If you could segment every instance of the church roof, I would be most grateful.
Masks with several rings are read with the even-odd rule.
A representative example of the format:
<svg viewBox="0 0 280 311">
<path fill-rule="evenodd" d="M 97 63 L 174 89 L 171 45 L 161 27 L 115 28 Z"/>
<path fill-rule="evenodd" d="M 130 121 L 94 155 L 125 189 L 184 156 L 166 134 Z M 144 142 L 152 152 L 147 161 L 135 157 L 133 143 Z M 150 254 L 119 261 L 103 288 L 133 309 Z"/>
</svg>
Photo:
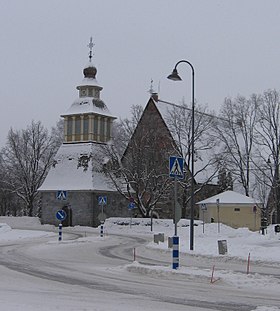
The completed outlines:
<svg viewBox="0 0 280 311">
<path fill-rule="evenodd" d="M 217 204 L 217 199 L 219 199 L 219 204 L 257 204 L 261 202 L 256 200 L 255 199 L 233 191 L 225 191 L 225 192 L 217 194 L 218 195 L 213 196 L 201 201 L 196 203 L 197 204 Z"/>
<path fill-rule="evenodd" d="M 86 114 L 90 114 L 92 113 L 110 117 L 115 118 L 111 113 L 105 104 L 101 99 L 90 97 L 84 97 L 82 98 L 77 98 L 73 103 L 69 109 L 63 114 L 61 115 L 62 117 L 70 115 Z"/>
<path fill-rule="evenodd" d="M 76 99 L 67 111 L 60 116 L 63 117 L 72 115 L 91 114 L 96 114 L 110 117 L 115 118 L 111 113 L 104 102 L 104 101 L 99 98 L 99 95 L 95 96 L 87 97 L 80 97 Z M 104 89 L 98 84 L 96 77 L 97 69 L 90 61 L 85 67 L 83 71 L 84 73 L 84 78 L 81 83 L 77 87 L 78 91 L 83 87 L 92 87 L 95 89 L 100 90 Z"/>
<path fill-rule="evenodd" d="M 55 157 L 54 163 L 41 187 L 40 186 L 39 191 L 55 191 L 59 190 L 74 191 L 116 191 L 110 180 L 102 171 L 102 161 L 104 161 L 104 155 L 103 144 L 91 143 L 80 143 L 76 144 L 62 144 Z"/>
</svg>

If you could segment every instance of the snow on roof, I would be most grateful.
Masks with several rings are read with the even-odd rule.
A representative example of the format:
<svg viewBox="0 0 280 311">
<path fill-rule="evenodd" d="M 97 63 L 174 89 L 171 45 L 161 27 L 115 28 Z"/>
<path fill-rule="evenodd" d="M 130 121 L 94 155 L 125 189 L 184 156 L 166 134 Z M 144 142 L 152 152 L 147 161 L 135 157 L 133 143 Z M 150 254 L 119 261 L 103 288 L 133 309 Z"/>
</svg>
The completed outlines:
<svg viewBox="0 0 280 311">
<path fill-rule="evenodd" d="M 79 143 L 77 144 L 62 144 L 56 155 L 54 163 L 41 187 L 40 186 L 39 191 L 55 191 L 63 189 L 69 191 L 82 191 L 116 191 L 109 179 L 102 171 L 102 164 L 105 157 L 104 155 L 103 144 L 93 143 Z"/>
<path fill-rule="evenodd" d="M 77 88 L 79 88 L 81 86 L 95 86 L 99 88 L 99 89 L 103 89 L 102 88 L 99 84 L 97 80 L 93 78 L 84 78 Z"/>
<path fill-rule="evenodd" d="M 110 112 L 109 110 L 103 101 L 99 99 L 90 97 L 84 97 L 82 98 L 77 98 L 71 106 L 65 113 L 61 115 L 62 117 L 70 115 L 81 114 L 90 114 L 92 113 L 110 117 L 115 118 Z"/>
<path fill-rule="evenodd" d="M 226 191 L 222 193 L 221 193 L 196 203 L 197 204 L 216 204 L 218 198 L 220 204 L 257 204 L 261 203 L 260 201 L 256 200 L 255 199 L 244 195 L 233 191 Z"/>
</svg>

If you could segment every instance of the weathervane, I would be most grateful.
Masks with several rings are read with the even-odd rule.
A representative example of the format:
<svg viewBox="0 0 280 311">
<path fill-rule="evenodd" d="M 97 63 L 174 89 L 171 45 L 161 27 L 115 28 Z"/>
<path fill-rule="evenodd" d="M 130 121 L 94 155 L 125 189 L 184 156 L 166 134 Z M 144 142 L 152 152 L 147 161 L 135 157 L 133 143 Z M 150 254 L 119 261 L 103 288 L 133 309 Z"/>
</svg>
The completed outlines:
<svg viewBox="0 0 280 311">
<path fill-rule="evenodd" d="M 150 83 L 150 87 L 149 92 L 151 95 L 154 93 L 153 86 L 153 79 L 151 79 Z"/>
<path fill-rule="evenodd" d="M 92 57 L 93 53 L 92 50 L 94 45 L 92 39 L 92 37 L 90 37 L 90 41 L 88 45 L 89 49 L 90 49 L 89 56 L 89 61 L 91 62 Z"/>
</svg>

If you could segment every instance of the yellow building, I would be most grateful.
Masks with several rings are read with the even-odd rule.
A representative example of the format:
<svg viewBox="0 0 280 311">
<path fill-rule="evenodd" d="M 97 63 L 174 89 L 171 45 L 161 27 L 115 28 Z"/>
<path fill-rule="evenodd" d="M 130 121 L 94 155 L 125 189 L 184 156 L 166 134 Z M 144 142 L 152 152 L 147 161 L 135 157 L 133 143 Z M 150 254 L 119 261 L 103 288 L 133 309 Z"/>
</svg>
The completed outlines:
<svg viewBox="0 0 280 311">
<path fill-rule="evenodd" d="M 217 223 L 219 222 L 225 224 L 234 228 L 246 227 L 253 231 L 259 230 L 261 223 L 261 211 L 262 203 L 252 198 L 233 191 L 225 191 L 225 192 L 218 194 L 207 199 L 201 201 L 197 203 L 200 209 L 200 214 L 199 218 L 206 223 L 214 222 Z"/>
</svg>

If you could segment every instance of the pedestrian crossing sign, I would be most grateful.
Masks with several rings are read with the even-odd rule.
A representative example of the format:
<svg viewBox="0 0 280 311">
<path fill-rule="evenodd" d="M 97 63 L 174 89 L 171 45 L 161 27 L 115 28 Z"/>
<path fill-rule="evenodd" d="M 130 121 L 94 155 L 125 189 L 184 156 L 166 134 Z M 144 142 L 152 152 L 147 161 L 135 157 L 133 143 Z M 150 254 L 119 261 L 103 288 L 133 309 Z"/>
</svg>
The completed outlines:
<svg viewBox="0 0 280 311">
<path fill-rule="evenodd" d="M 106 205 L 107 203 L 107 197 L 105 196 L 99 196 L 98 199 L 98 204 L 101 205 Z"/>
<path fill-rule="evenodd" d="M 169 176 L 172 177 L 176 177 L 182 179 L 184 178 L 183 166 L 184 160 L 183 162 L 183 158 L 174 156 L 171 156 L 169 159 Z"/>
<path fill-rule="evenodd" d="M 67 198 L 67 191 L 62 190 L 58 190 L 56 193 L 56 199 L 59 200 L 66 200 Z"/>
</svg>

